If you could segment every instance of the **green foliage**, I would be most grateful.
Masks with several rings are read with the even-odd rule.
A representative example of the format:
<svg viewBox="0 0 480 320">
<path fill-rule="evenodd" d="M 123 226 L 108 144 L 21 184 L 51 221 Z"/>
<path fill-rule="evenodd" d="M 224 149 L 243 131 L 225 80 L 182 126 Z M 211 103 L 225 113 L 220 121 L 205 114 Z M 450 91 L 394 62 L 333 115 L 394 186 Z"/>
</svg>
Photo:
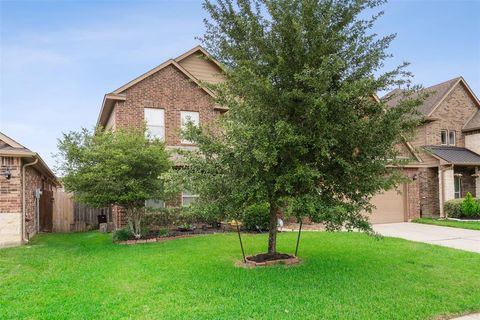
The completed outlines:
<svg viewBox="0 0 480 320">
<path fill-rule="evenodd" d="M 269 228 L 269 203 L 263 203 L 261 204 L 253 204 L 249 206 L 245 209 L 244 214 L 242 219 L 243 225 L 246 230 L 253 231 L 267 231 Z"/>
<path fill-rule="evenodd" d="M 479 203 L 475 200 L 470 192 L 468 192 L 461 205 L 461 210 L 462 214 L 466 217 L 473 217 L 480 216 L 480 207 Z"/>
<path fill-rule="evenodd" d="M 458 218 L 473 218 L 480 217 L 480 199 L 474 199 L 471 193 L 467 193 L 466 197 L 463 199 L 455 199 L 444 202 L 444 209 L 447 217 Z"/>
<path fill-rule="evenodd" d="M 147 212 L 143 219 L 143 223 L 151 229 L 156 229 L 163 226 L 174 225 L 181 223 L 184 220 L 182 216 L 181 209 L 179 208 L 165 208 L 163 209 L 147 210 Z"/>
<path fill-rule="evenodd" d="M 84 129 L 79 132 L 70 132 L 64 135 L 58 142 L 57 169 L 59 174 L 63 176 L 62 181 L 67 191 L 73 192 L 77 201 L 95 207 L 103 207 L 111 205 L 118 205 L 126 209 L 129 224 L 136 237 L 141 237 L 141 221 L 145 211 L 143 207 L 147 199 L 164 199 L 162 175 L 170 169 L 171 165 L 163 142 L 156 139 L 150 139 L 146 134 L 145 126 L 141 128 L 133 128 L 119 129 L 114 132 L 97 128 L 94 132 Z"/>
<path fill-rule="evenodd" d="M 169 234 L 169 229 L 167 228 L 161 228 L 159 231 L 158 236 L 161 237 L 167 237 Z"/>
<path fill-rule="evenodd" d="M 370 227 L 362 212 L 371 209 L 369 199 L 381 190 L 389 189 L 403 181 L 400 172 L 391 167 L 404 162 L 397 159 L 398 152 L 394 146 L 412 133 L 418 122 L 416 110 L 423 97 L 413 94 L 418 87 L 412 86 L 395 108 L 387 108 L 385 102 L 379 102 L 372 96 L 377 92 L 408 84 L 408 75 L 403 65 L 389 72 L 381 73 L 384 61 L 389 55 L 385 52 L 394 36 L 379 38 L 373 35 L 371 29 L 376 18 L 363 20 L 364 13 L 377 7 L 379 1 L 334 1 L 282 0 L 276 1 L 220 0 L 215 2 L 205 1 L 204 6 L 211 18 L 206 20 L 206 33 L 202 42 L 224 66 L 226 82 L 207 86 L 216 92 L 215 102 L 229 110 L 216 124 L 217 128 L 188 126 L 183 136 L 199 145 L 199 150 L 187 156 L 184 178 L 189 189 L 202 195 L 194 207 L 200 211 L 208 209 L 222 215 L 241 220 L 244 210 L 254 204 L 269 203 L 270 222 L 275 222 L 280 208 L 299 219 L 305 216 L 314 216 L 317 221 L 326 223 L 330 229 L 348 228 L 370 231 Z M 270 230 L 269 251 L 274 251 L 275 230 Z"/>
<path fill-rule="evenodd" d="M 445 202 L 444 205 L 444 210 L 447 217 L 458 218 L 462 217 L 462 206 L 463 200 L 459 199 L 453 199 L 455 200 L 450 200 Z"/>
<path fill-rule="evenodd" d="M 130 228 L 127 227 L 117 230 L 114 231 L 112 237 L 114 242 L 121 241 L 125 241 L 133 238 L 133 234 Z"/>
</svg>

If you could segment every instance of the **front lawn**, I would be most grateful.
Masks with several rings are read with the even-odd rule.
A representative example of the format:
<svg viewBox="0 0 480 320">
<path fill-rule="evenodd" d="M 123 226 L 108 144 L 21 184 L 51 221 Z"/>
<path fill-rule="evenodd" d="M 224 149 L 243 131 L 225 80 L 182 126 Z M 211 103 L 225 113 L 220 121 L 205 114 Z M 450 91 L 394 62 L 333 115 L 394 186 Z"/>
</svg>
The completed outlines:
<svg viewBox="0 0 480 320">
<path fill-rule="evenodd" d="M 480 230 L 480 221 L 477 222 L 473 221 L 463 221 L 447 220 L 443 220 L 428 218 L 421 218 L 413 221 L 413 222 L 425 224 L 430 224 L 434 225 L 450 227 L 467 229 L 476 230 Z"/>
<path fill-rule="evenodd" d="M 175 240 L 166 242 L 131 246 L 111 244 L 111 235 L 90 233 L 40 235 L 28 246 L 0 250 L 0 319 L 117 319 L 121 318 L 138 319 L 434 319 L 442 316 L 480 311 L 480 255 L 442 247 L 389 238 L 379 240 L 357 233 L 344 233 L 304 232 L 299 255 L 305 260 L 302 265 L 287 268 L 282 266 L 252 269 L 234 268 L 234 262 L 240 258 L 237 234 L 222 234 Z M 266 235 L 244 235 L 244 244 L 249 254 L 261 252 L 266 242 Z M 279 251 L 292 253 L 297 233 L 281 233 L 279 237 Z"/>
</svg>

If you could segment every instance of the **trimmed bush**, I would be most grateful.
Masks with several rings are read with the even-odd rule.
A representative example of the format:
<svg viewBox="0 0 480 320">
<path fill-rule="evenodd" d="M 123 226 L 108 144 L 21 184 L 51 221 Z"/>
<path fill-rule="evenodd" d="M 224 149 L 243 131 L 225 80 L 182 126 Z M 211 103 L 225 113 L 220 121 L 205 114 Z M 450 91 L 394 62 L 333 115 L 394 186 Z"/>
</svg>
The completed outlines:
<svg viewBox="0 0 480 320">
<path fill-rule="evenodd" d="M 262 204 L 255 204 L 248 207 L 245 210 L 242 221 L 245 229 L 251 231 L 267 231 L 269 226 L 269 206 L 266 202 Z"/>
<path fill-rule="evenodd" d="M 461 209 L 463 200 L 461 199 L 456 199 L 454 200 L 450 200 L 445 202 L 444 207 L 445 214 L 449 217 L 456 218 L 460 218 L 462 215 Z"/>
<path fill-rule="evenodd" d="M 465 198 L 466 199 L 457 199 L 446 201 L 444 205 L 444 209 L 447 217 L 456 218 L 471 218 L 480 217 L 480 199 L 475 199 L 469 192 Z"/>
<path fill-rule="evenodd" d="M 131 231 L 128 227 L 125 227 L 125 228 L 113 231 L 113 241 L 117 242 L 118 241 L 125 241 L 130 239 L 134 237 L 132 232 Z"/>
</svg>

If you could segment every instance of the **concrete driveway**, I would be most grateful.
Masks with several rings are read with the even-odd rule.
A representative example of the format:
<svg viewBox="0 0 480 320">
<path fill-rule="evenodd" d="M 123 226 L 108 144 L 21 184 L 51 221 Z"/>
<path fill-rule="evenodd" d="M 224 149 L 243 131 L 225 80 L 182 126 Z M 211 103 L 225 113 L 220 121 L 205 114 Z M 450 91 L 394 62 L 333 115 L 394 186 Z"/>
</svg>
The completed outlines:
<svg viewBox="0 0 480 320">
<path fill-rule="evenodd" d="M 408 240 L 438 245 L 468 251 L 480 253 L 480 231 L 431 225 L 412 223 L 392 223 L 390 224 L 379 224 L 373 225 L 373 229 L 378 233 L 384 236 L 395 237 L 402 238 Z"/>
</svg>

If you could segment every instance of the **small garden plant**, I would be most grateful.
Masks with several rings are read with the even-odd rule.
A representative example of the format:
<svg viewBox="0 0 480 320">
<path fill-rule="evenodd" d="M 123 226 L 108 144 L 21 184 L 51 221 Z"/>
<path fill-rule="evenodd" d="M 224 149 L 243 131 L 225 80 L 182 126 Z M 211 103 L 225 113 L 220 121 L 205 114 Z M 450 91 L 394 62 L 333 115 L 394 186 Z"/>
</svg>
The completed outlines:
<svg viewBox="0 0 480 320">
<path fill-rule="evenodd" d="M 444 206 L 445 212 L 447 217 L 456 218 L 466 218 L 475 219 L 480 218 L 480 199 L 475 199 L 469 191 L 463 199 L 458 199 L 447 201 Z"/>
</svg>

